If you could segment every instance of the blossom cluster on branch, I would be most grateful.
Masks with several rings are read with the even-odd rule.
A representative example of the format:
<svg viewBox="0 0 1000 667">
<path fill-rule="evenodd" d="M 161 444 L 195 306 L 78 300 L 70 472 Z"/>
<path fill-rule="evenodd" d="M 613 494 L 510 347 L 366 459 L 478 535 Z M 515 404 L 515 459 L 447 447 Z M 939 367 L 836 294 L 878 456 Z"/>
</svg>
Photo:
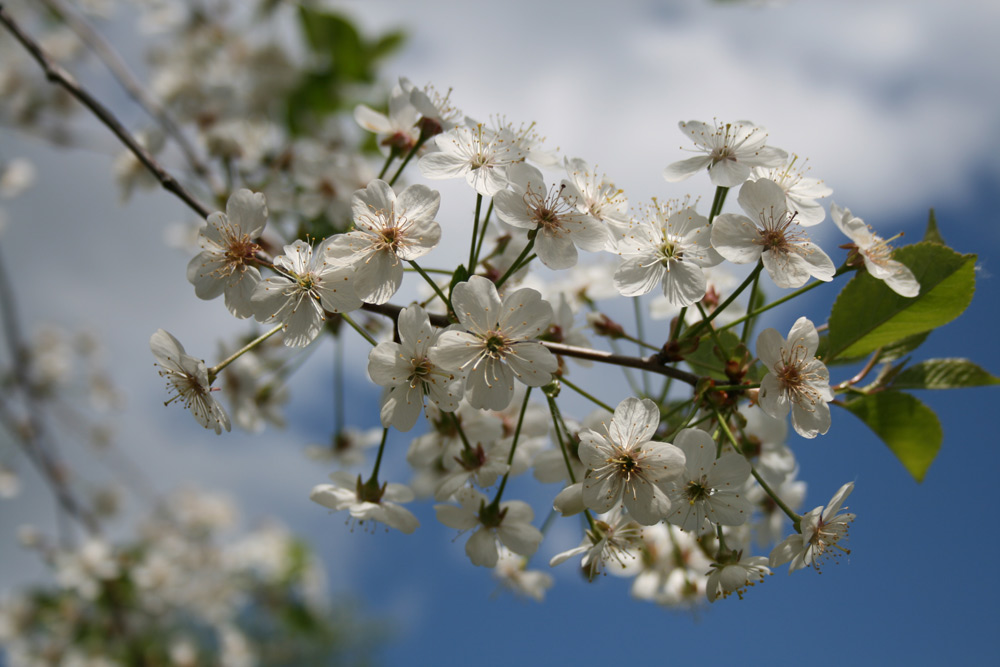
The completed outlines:
<svg viewBox="0 0 1000 667">
<path fill-rule="evenodd" d="M 400 78 L 385 99 L 354 105 L 341 99 L 344 73 L 315 65 L 336 60 L 344 19 L 303 5 L 296 18 L 313 58 L 301 63 L 278 43 L 258 44 L 219 20 L 193 11 L 160 26 L 173 36 L 154 51 L 152 89 L 164 115 L 143 139 L 122 125 L 2 9 L 0 19 L 55 83 L 94 112 L 129 148 L 115 170 L 124 197 L 141 185 L 160 184 L 203 218 L 186 272 L 197 299 L 217 300 L 237 319 L 255 321 L 245 339 L 224 342 L 220 362 L 210 365 L 161 328 L 149 343 L 172 402 L 189 409 L 199 425 L 217 432 L 279 424 L 299 366 L 325 337 L 334 338 L 339 357 L 332 369 L 340 397 L 330 446 L 317 458 L 344 463 L 308 495 L 313 501 L 368 528 L 376 523 L 412 534 L 420 525 L 405 503 L 433 495 L 438 521 L 468 535 L 464 548 L 473 565 L 489 567 L 514 591 L 541 600 L 553 577 L 528 567 L 554 521 L 576 516 L 581 544 L 550 559 L 551 567 L 577 557 L 587 578 L 609 571 L 632 576 L 635 596 L 680 607 L 743 593 L 778 566 L 819 569 L 826 559 L 847 552 L 849 481 L 824 505 L 800 515 L 806 492 L 785 422 L 804 440 L 837 433 L 830 406 L 840 406 L 873 426 L 920 480 L 941 442 L 899 448 L 868 416 L 900 417 L 893 401 L 917 401 L 903 390 L 988 385 L 993 377 L 964 358 L 908 362 L 927 332 L 956 318 L 972 298 L 974 257 L 947 248 L 932 217 L 923 241 L 897 250 L 849 210 L 830 203 L 830 218 L 847 237 L 842 253 L 819 247 L 809 232 L 824 221 L 831 188 L 809 174 L 799 156 L 771 145 L 767 130 L 751 121 L 682 121 L 679 128 L 697 156 L 666 164 L 665 182 L 704 178 L 716 189 L 709 207 L 688 195 L 637 204 L 586 159 L 549 150 L 534 124 L 465 116 L 447 93 Z M 368 344 L 367 375 L 381 392 L 376 435 L 358 434 L 343 415 L 343 340 L 349 336 Z M 818 287 L 831 289 L 846 282 L 826 322 L 804 315 L 756 332 L 765 313 Z M 464 181 L 471 221 L 444 214 L 434 181 Z M 511 497 L 510 479 L 530 474 L 544 485 L 546 521 L 536 526 L 537 503 Z M 411 480 L 389 479 L 382 470 L 388 442 L 404 439 Z M 182 182 L 164 169 L 156 156 L 170 142 L 186 159 Z M 831 380 L 831 366 L 861 364 L 841 381 Z M 370 473 L 348 471 L 377 446 Z M 355 35 L 369 67 L 380 50 Z M 568 414 L 566 394 L 593 411 Z M 625 321 L 623 299 L 632 301 L 631 321 Z M 624 381 L 606 381 L 617 366 Z M 352 112 L 355 128 L 339 122 Z"/>
</svg>

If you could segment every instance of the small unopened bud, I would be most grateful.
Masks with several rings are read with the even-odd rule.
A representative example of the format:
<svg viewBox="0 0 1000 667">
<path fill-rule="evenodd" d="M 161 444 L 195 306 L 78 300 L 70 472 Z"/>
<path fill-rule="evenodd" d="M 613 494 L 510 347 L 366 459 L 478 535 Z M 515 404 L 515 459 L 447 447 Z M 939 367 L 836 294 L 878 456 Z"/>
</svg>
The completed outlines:
<svg viewBox="0 0 1000 667">
<path fill-rule="evenodd" d="M 606 315 L 602 313 L 592 313 L 587 313 L 587 320 L 588 324 L 598 336 L 605 336 L 614 339 L 618 339 L 624 337 L 624 328 L 619 324 L 611 319 Z"/>
</svg>

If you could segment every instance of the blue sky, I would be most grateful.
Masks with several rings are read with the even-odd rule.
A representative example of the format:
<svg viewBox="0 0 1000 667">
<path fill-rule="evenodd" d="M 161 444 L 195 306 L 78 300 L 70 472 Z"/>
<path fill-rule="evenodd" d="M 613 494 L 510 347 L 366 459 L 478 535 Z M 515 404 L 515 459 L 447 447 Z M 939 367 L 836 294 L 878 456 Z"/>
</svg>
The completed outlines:
<svg viewBox="0 0 1000 667">
<path fill-rule="evenodd" d="M 366 612 L 390 618 L 398 634 L 382 653 L 385 663 L 588 664 L 604 660 L 694 660 L 830 664 L 835 662 L 933 664 L 961 657 L 973 662 L 988 662 L 998 617 L 992 606 L 1000 585 L 990 557 L 1000 544 L 989 522 L 1000 461 L 992 419 L 996 390 L 924 393 L 920 397 L 938 412 L 946 435 L 941 452 L 923 484 L 917 485 L 876 437 L 850 415 L 835 408 L 831 433 L 814 441 L 790 439 L 809 487 L 805 509 L 825 503 L 843 482 L 854 481 L 851 556 L 817 574 L 779 570 L 741 600 L 729 599 L 691 614 L 666 611 L 628 597 L 628 581 L 609 576 L 587 585 L 569 563 L 555 570 L 556 586 L 541 605 L 497 594 L 489 572 L 470 566 L 454 533 L 435 521 L 429 502 L 415 507 L 423 527 L 414 535 L 354 532 L 306 498 L 328 471 L 301 455 L 304 444 L 326 437 L 331 388 L 325 369 L 304 368 L 289 411 L 292 428 L 255 438 L 236 433 L 220 438 L 202 431 L 187 415 L 162 407 L 162 385 L 152 368 L 147 339 L 160 326 L 178 335 L 191 353 L 213 358 L 218 337 L 242 330 L 217 302 L 197 302 L 183 276 L 188 257 L 162 246 L 163 229 L 188 213 L 165 193 L 142 195 L 120 208 L 109 166 L 114 142 L 98 138 L 106 153 L 58 152 L 0 129 L 4 155 L 30 155 L 39 166 L 39 185 L 6 207 L 10 224 L 0 241 L 28 321 L 87 326 L 102 336 L 117 384 L 130 393 L 118 432 L 120 441 L 163 491 L 187 482 L 236 494 L 249 518 L 276 515 L 312 540 L 326 562 L 333 590 L 360 599 Z M 958 251 L 979 253 L 976 299 L 962 318 L 931 335 L 918 357 L 965 356 L 1000 374 L 1000 353 L 994 343 L 1000 251 L 995 195 L 1000 189 L 1000 47 L 992 39 L 1000 14 L 993 2 L 794 2 L 762 7 L 650 2 L 549 4 L 516 2 L 489 8 L 478 3 L 336 2 L 372 31 L 401 25 L 412 33 L 406 49 L 383 69 L 388 82 L 398 75 L 453 91 L 453 99 L 471 117 L 505 114 L 515 121 L 535 121 L 552 146 L 597 164 L 637 203 L 651 196 L 712 195 L 706 177 L 668 186 L 661 178 L 663 166 L 684 156 L 678 120 L 749 119 L 769 128 L 773 144 L 808 157 L 814 173 L 834 189 L 833 199 L 888 236 L 903 229 L 906 242 L 918 239 L 932 205 L 945 238 Z M 52 520 L 45 494 L 31 490 L 0 507 L 0 586 L 39 576 L 40 569 L 12 544 L 17 524 Z M 801 313 L 823 322 L 834 293 L 775 310 L 766 324 L 785 332 Z M 441 218 L 463 219 L 472 208 L 467 189 L 457 183 L 437 182 L 443 201 Z M 348 410 L 375 422 L 377 396 L 355 368 Z M 815 235 L 832 256 L 841 239 L 828 219 Z M 565 519 L 560 538 L 575 545 L 574 522 Z M 555 548 L 544 545 L 534 565 L 542 568 Z M 535 502 L 536 525 L 544 518 L 545 502 Z M 408 441 L 398 435 L 389 443 L 402 453 Z M 44 256 L 16 250 L 43 246 Z M 316 358 L 331 359 L 328 346 Z"/>
</svg>

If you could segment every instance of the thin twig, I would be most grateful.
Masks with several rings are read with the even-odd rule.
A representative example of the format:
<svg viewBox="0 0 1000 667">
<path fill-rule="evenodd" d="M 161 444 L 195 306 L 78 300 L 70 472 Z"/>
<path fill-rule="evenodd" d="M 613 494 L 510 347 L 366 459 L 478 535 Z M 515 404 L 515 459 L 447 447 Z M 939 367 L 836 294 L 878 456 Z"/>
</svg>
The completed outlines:
<svg viewBox="0 0 1000 667">
<path fill-rule="evenodd" d="M 80 39 L 104 64 L 126 92 L 151 116 L 176 143 L 194 172 L 204 178 L 208 179 L 213 190 L 218 191 L 222 188 L 215 180 L 214 175 L 207 165 L 198 155 L 195 148 L 188 139 L 163 105 L 149 93 L 132 73 L 121 57 L 108 41 L 87 22 L 73 11 L 61 0 L 41 0 L 53 14 L 62 19 Z"/>
<path fill-rule="evenodd" d="M 212 211 L 199 201 L 170 174 L 159 163 L 134 137 L 122 124 L 111 111 L 86 90 L 64 69 L 53 61 L 37 42 L 22 30 L 20 26 L 4 8 L 0 5 L 0 21 L 40 65 L 49 81 L 62 87 L 86 107 L 106 126 L 115 134 L 136 157 L 157 179 L 163 188 L 177 196 L 203 218 L 207 218 Z"/>
</svg>

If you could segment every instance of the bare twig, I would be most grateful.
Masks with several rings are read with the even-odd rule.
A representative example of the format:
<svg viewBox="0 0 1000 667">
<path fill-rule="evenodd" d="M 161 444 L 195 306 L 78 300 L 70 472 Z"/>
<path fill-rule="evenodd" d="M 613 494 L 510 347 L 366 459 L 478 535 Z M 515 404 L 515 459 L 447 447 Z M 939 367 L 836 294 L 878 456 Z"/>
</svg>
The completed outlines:
<svg viewBox="0 0 1000 667">
<path fill-rule="evenodd" d="M 62 87 L 85 106 L 120 139 L 136 157 L 158 180 L 164 189 L 176 195 L 203 218 L 207 218 L 212 211 L 199 201 L 168 172 L 157 161 L 133 136 L 118 120 L 113 113 L 92 95 L 78 84 L 68 72 L 52 60 L 36 41 L 23 31 L 20 26 L 4 8 L 0 5 L 0 21 L 40 65 L 49 81 Z"/>
<path fill-rule="evenodd" d="M 215 192 L 221 190 L 221 185 L 215 181 L 214 175 L 206 164 L 198 155 L 194 147 L 168 112 L 142 85 L 109 42 L 86 21 L 74 12 L 61 0 L 41 0 L 57 18 L 61 18 L 89 49 L 101 60 L 124 89 L 150 116 L 158 122 L 168 136 L 175 141 L 191 167 L 196 174 L 209 180 L 210 185 Z"/>
</svg>

